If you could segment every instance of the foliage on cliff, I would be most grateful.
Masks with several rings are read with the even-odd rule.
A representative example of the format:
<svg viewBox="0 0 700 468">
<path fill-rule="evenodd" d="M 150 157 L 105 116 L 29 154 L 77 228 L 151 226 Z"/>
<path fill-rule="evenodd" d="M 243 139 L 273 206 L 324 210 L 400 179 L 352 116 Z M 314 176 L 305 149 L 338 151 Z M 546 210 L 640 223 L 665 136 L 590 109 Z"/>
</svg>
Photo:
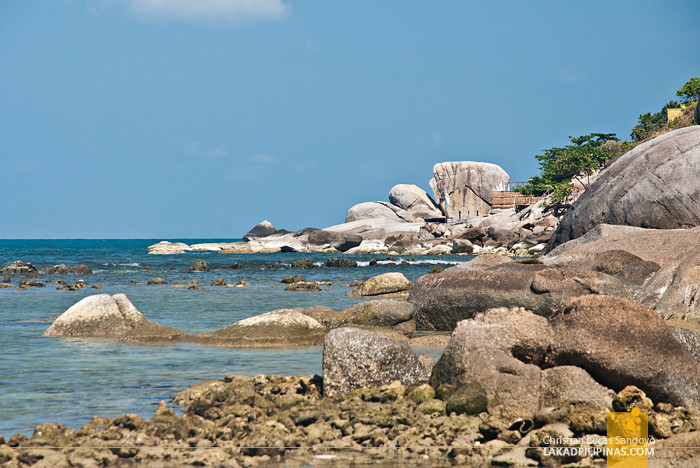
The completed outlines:
<svg viewBox="0 0 700 468">
<path fill-rule="evenodd" d="M 673 101 L 668 102 L 659 112 L 642 114 L 638 119 L 638 124 L 632 129 L 631 136 L 632 141 L 621 141 L 612 133 L 593 133 L 576 138 L 569 136 L 572 144 L 561 148 L 556 147 L 544 150 L 544 154 L 535 156 L 540 164 L 540 174 L 529 179 L 529 183 L 515 190 L 524 194 L 541 195 L 551 192 L 553 203 L 563 201 L 573 190 L 572 180 L 577 180 L 581 185 L 587 186 L 587 178 L 606 165 L 614 157 L 631 149 L 638 144 L 666 132 L 694 124 L 693 115 L 694 109 L 700 95 L 700 79 L 694 76 L 676 92 L 683 104 Z M 669 123 L 666 110 L 671 108 L 683 108 L 682 115 Z"/>
</svg>

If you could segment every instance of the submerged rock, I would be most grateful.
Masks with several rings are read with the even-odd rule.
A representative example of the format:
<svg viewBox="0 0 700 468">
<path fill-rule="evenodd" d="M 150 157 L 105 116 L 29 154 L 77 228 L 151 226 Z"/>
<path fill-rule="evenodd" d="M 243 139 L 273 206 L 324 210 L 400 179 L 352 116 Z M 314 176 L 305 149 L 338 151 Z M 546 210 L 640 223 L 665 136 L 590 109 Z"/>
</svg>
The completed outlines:
<svg viewBox="0 0 700 468">
<path fill-rule="evenodd" d="M 191 335 L 188 340 L 197 343 L 218 346 L 241 347 L 274 347 L 297 346 L 312 346 L 321 345 L 328 329 L 312 318 L 296 310 L 290 309 L 281 309 L 245 319 L 213 332 Z"/>
<path fill-rule="evenodd" d="M 1 269 L 0 270 L 0 274 L 32 274 L 38 272 L 37 268 L 32 264 L 28 262 L 26 263 L 20 260 L 17 260 L 10 265 Z"/>
<path fill-rule="evenodd" d="M 208 264 L 201 260 L 196 260 L 188 269 L 189 272 L 195 271 L 198 272 L 206 272 L 210 271 L 210 268 Z"/>
</svg>

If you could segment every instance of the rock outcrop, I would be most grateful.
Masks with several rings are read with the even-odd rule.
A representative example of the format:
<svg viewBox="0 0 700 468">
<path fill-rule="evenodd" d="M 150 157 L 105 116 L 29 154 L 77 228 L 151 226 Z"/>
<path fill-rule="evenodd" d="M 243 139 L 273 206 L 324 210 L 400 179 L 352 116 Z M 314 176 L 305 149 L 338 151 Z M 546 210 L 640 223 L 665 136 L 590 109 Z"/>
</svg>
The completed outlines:
<svg viewBox="0 0 700 468">
<path fill-rule="evenodd" d="M 700 388 L 697 384 L 697 379 L 700 374 L 700 365 L 686 348 L 677 341 L 663 319 L 650 308 L 634 301 L 606 296 L 589 295 L 570 299 L 549 319 L 554 333 L 550 362 L 556 365 L 572 365 L 583 368 L 598 382 L 618 392 L 628 385 L 634 385 L 646 392 L 652 399 L 690 408 L 696 410 L 700 409 Z"/>
<path fill-rule="evenodd" d="M 10 265 L 1 269 L 0 270 L 0 274 L 33 274 L 38 273 L 37 268 L 32 264 L 28 262 L 26 263 L 20 260 L 14 262 Z"/>
<path fill-rule="evenodd" d="M 346 223 L 376 218 L 385 219 L 390 222 L 396 223 L 407 222 L 414 222 L 415 220 L 411 213 L 390 203 L 378 201 L 360 203 L 352 207 L 347 211 L 345 219 Z"/>
<path fill-rule="evenodd" d="M 265 220 L 258 224 L 245 234 L 244 233 L 243 240 L 248 241 L 253 240 L 270 236 L 276 233 L 277 231 L 273 225 L 269 221 Z"/>
<path fill-rule="evenodd" d="M 419 330 L 452 330 L 460 320 L 471 318 L 478 313 L 497 307 L 524 307 L 539 315 L 547 316 L 568 298 L 585 294 L 598 293 L 628 298 L 630 293 L 619 279 L 598 271 L 546 268 L 542 265 L 516 263 L 503 258 L 487 256 L 441 272 L 420 277 L 412 287 L 408 300 L 416 306 L 415 319 Z M 485 268 L 479 268 L 482 263 Z"/>
<path fill-rule="evenodd" d="M 487 397 L 489 414 L 515 418 L 533 415 L 542 408 L 561 404 L 582 403 L 600 407 L 608 406 L 614 393 L 594 381 L 583 369 L 568 367 L 542 370 L 554 339 L 554 332 L 546 319 L 521 308 L 497 308 L 458 323 L 442 356 L 433 369 L 430 381 L 432 387 L 438 389 L 442 386 L 451 386 L 455 389 L 475 382 L 485 389 Z"/>
<path fill-rule="evenodd" d="M 297 310 L 289 309 L 281 309 L 245 319 L 213 332 L 196 334 L 188 337 L 188 341 L 207 345 L 231 347 L 277 347 L 300 346 L 313 346 L 322 344 L 328 329 L 314 319 Z"/>
<path fill-rule="evenodd" d="M 52 337 L 100 337 L 117 339 L 132 342 L 156 343 L 177 341 L 185 337 L 184 333 L 170 327 L 150 322 L 141 312 L 137 310 L 124 294 L 118 294 L 111 296 L 107 294 L 101 294 L 86 297 L 61 314 L 45 332 L 43 336 Z"/>
<path fill-rule="evenodd" d="M 360 245 L 363 239 L 359 234 L 344 232 L 338 232 L 326 230 L 315 230 L 308 235 L 308 245 L 321 247 L 332 248 L 341 252 L 345 252 Z"/>
<path fill-rule="evenodd" d="M 572 239 L 578 238 L 601 223 L 659 229 L 686 228 L 700 226 L 700 133 L 700 127 L 694 126 L 673 131 L 641 144 L 615 160 L 567 211 L 549 245 L 548 250 Z"/>
<path fill-rule="evenodd" d="M 323 391 L 325 396 L 346 393 L 362 387 L 373 387 L 390 384 L 394 381 L 400 381 L 402 385 L 409 385 L 420 380 L 427 380 L 428 373 L 408 344 L 403 341 L 393 341 L 381 333 L 355 328 L 345 327 L 330 331 L 325 339 L 323 357 Z"/>
<path fill-rule="evenodd" d="M 391 204 L 410 213 L 414 219 L 429 219 L 442 218 L 444 215 L 433 199 L 422 189 L 416 185 L 408 184 L 400 184 L 394 186 L 389 193 L 389 200 Z"/>
<path fill-rule="evenodd" d="M 447 213 L 448 217 L 455 217 L 467 218 L 477 216 L 485 216 L 490 209 L 493 202 L 492 192 L 498 190 L 504 190 L 510 179 L 507 173 L 496 164 L 466 161 L 446 162 L 436 164 L 433 169 L 433 178 L 429 181 L 434 195 L 443 212 Z M 445 192 L 450 198 L 449 206 L 445 210 Z"/>
</svg>

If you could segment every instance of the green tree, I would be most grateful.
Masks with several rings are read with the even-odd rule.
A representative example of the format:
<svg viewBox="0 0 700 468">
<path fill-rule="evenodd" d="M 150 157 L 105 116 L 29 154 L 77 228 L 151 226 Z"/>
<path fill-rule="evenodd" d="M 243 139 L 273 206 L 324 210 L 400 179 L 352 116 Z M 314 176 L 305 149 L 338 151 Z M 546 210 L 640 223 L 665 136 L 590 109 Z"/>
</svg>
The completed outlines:
<svg viewBox="0 0 700 468">
<path fill-rule="evenodd" d="M 519 190 L 525 194 L 541 195 L 549 191 L 556 193 L 558 199 L 562 199 L 572 190 L 571 179 L 576 178 L 585 185 L 584 177 L 590 176 L 598 169 L 606 164 L 613 154 L 609 149 L 603 146 L 606 141 L 619 141 L 615 134 L 603 133 L 594 133 L 578 137 L 568 137 L 573 144 L 560 148 L 556 147 L 544 150 L 544 154 L 535 156 L 540 163 L 541 174 L 530 179 L 529 183 Z"/>
<path fill-rule="evenodd" d="M 663 130 L 668 124 L 667 113 L 667 109 L 672 108 L 681 108 L 680 104 L 676 101 L 670 101 L 662 107 L 661 111 L 654 114 L 648 113 L 640 115 L 638 119 L 638 125 L 633 128 L 630 135 L 633 141 L 640 142 L 652 137 Z"/>
<path fill-rule="evenodd" d="M 681 89 L 676 92 L 676 95 L 682 98 L 682 103 L 694 102 L 698 101 L 700 94 L 700 78 L 696 77 L 693 77 L 682 86 Z"/>
</svg>

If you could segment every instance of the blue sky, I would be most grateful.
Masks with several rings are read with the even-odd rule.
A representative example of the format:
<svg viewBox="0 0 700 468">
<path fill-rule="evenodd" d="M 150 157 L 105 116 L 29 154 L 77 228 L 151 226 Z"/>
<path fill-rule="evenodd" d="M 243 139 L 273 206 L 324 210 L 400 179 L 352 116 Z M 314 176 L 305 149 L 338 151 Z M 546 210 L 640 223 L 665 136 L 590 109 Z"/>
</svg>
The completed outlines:
<svg viewBox="0 0 700 468">
<path fill-rule="evenodd" d="M 700 4 L 696 1 L 543 2 L 256 0 L 0 0 L 0 170 L 3 188 L 0 209 L 0 238 L 118 238 L 239 237 L 260 220 L 268 219 L 278 228 L 322 227 L 343 222 L 347 208 L 359 202 L 387 199 L 392 185 L 411 182 L 428 190 L 434 163 L 469 159 L 499 164 L 517 181 L 537 174 L 536 155 L 546 148 L 568 144 L 568 136 L 610 131 L 625 139 L 641 113 L 658 111 L 691 76 L 700 76 Z"/>
</svg>

